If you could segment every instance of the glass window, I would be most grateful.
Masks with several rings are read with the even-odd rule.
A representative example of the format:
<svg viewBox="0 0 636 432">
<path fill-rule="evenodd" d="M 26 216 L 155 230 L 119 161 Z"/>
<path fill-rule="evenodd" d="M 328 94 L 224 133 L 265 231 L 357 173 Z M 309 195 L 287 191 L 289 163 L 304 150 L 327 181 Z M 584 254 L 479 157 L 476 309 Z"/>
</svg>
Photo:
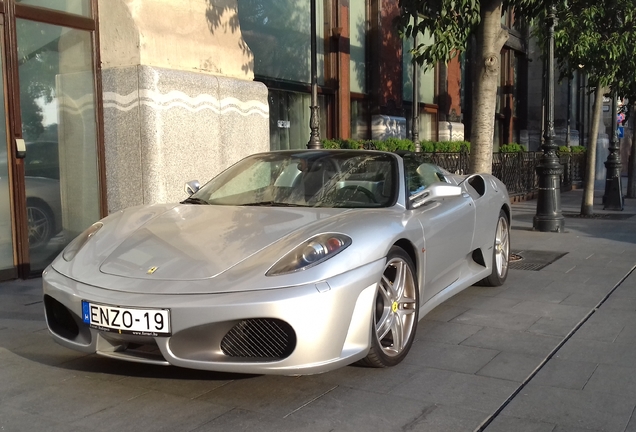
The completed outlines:
<svg viewBox="0 0 636 432">
<path fill-rule="evenodd" d="M 270 0 L 266 2 L 250 0 L 238 0 L 238 13 L 242 35 L 254 55 L 254 73 L 261 76 L 288 81 L 309 83 L 311 79 L 310 62 L 311 58 L 310 39 L 310 2 L 306 0 Z M 316 0 L 317 18 L 317 32 L 318 84 L 324 84 L 324 15 L 323 0 Z"/>
<path fill-rule="evenodd" d="M 87 17 L 91 17 L 92 14 L 91 9 L 91 0 L 16 0 L 16 3 L 26 5 L 42 7 L 79 15 Z"/>
<path fill-rule="evenodd" d="M 370 139 L 371 133 L 369 122 L 368 103 L 366 100 L 358 99 L 352 99 L 350 105 L 351 115 L 350 119 L 351 123 L 351 139 Z"/>
<path fill-rule="evenodd" d="M 33 271 L 43 269 L 48 263 L 67 243 L 100 217 L 100 208 L 97 159 L 94 78 L 92 66 L 92 40 L 90 32 L 19 19 L 17 23 L 18 58 L 20 98 L 23 137 L 27 142 L 26 158 L 24 162 L 31 265 Z"/>
<path fill-rule="evenodd" d="M 366 71 L 365 67 L 366 63 L 366 43 L 367 31 L 366 8 L 366 0 L 350 0 L 350 91 L 354 93 L 367 93 L 366 80 Z"/>
<path fill-rule="evenodd" d="M 306 148 L 310 135 L 310 112 L 311 98 L 309 94 L 278 90 L 270 90 L 268 98 L 269 104 L 270 132 L 270 150 L 302 149 Z M 320 121 L 320 135 L 323 139 L 326 135 L 326 124 L 327 120 L 326 99 L 322 94 L 318 98 Z"/>
<path fill-rule="evenodd" d="M 410 52 L 413 48 L 413 38 L 405 38 L 403 44 L 403 97 L 405 101 L 412 101 L 413 97 L 413 69 L 412 56 Z M 419 102 L 424 103 L 433 104 L 435 93 L 435 71 L 433 67 L 425 72 L 423 67 L 418 66 L 419 76 L 418 75 Z M 427 34 L 418 34 L 418 44 L 422 43 L 426 45 L 430 45 L 434 44 L 434 38 Z"/>
</svg>

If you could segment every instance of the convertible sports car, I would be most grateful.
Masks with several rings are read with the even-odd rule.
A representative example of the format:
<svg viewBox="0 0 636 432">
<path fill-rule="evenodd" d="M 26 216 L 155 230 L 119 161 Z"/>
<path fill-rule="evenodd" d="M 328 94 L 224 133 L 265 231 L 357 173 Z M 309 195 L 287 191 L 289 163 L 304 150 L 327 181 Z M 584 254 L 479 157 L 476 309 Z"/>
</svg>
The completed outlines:
<svg viewBox="0 0 636 432">
<path fill-rule="evenodd" d="M 257 154 L 245 158 L 199 188 L 197 181 L 185 184 L 190 197 L 181 203 L 137 207 L 118 212 L 96 223 L 69 244 L 42 276 L 47 325 L 54 339 L 68 348 L 130 361 L 229 372 L 299 375 L 323 372 L 358 361 L 372 367 L 394 366 L 404 359 L 413 343 L 418 320 L 446 299 L 473 284 L 501 285 L 508 273 L 510 204 L 505 185 L 490 175 L 454 176 L 416 155 L 357 150 L 299 150 Z"/>
</svg>

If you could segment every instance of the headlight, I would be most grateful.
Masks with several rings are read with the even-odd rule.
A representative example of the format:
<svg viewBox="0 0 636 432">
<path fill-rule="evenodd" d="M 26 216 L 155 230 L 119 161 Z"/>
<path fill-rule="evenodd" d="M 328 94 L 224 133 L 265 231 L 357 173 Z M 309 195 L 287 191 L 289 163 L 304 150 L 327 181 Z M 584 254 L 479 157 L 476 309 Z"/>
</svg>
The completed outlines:
<svg viewBox="0 0 636 432">
<path fill-rule="evenodd" d="M 62 256 L 65 261 L 71 261 L 88 240 L 100 230 L 104 223 L 100 222 L 96 222 L 87 229 L 81 234 L 72 241 L 64 250 Z"/>
<path fill-rule="evenodd" d="M 301 244 L 282 258 L 267 271 L 266 276 L 273 276 L 285 274 L 307 269 L 325 261 L 339 253 L 351 244 L 351 238 L 342 234 L 322 234 L 314 237 Z"/>
</svg>

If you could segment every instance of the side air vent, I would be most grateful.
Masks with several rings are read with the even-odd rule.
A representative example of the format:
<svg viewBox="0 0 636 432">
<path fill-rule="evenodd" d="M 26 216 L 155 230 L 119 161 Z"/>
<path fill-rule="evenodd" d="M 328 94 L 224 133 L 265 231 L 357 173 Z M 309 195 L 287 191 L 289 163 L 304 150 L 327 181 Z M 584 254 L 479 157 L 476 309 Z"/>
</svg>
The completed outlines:
<svg viewBox="0 0 636 432">
<path fill-rule="evenodd" d="M 221 343 L 221 348 L 224 354 L 231 357 L 237 357 L 268 360 L 278 360 L 288 357 L 293 351 L 296 345 L 296 336 L 294 331 L 288 323 L 278 319 L 260 318 L 254 319 L 243 320 L 238 323 L 226 334 Z"/>
</svg>

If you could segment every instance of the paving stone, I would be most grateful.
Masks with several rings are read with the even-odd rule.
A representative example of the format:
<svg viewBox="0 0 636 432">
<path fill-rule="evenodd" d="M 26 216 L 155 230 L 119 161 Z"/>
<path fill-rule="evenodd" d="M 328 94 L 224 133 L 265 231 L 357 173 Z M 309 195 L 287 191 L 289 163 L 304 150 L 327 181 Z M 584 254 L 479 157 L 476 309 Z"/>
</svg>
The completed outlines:
<svg viewBox="0 0 636 432">
<path fill-rule="evenodd" d="M 408 424 L 403 426 L 402 430 L 407 431 L 446 432 L 450 431 L 457 432 L 472 432 L 479 426 L 488 415 L 487 413 L 479 411 L 467 409 L 460 406 L 454 406 L 435 404 L 433 409 L 425 415 Z"/>
<path fill-rule="evenodd" d="M 547 335 L 533 334 L 533 333 L 493 328 L 485 328 L 463 342 L 462 345 L 473 346 L 507 352 L 523 354 L 541 357 L 547 356 L 560 342 L 562 338 Z"/>
<path fill-rule="evenodd" d="M 441 321 L 445 322 L 449 321 L 467 311 L 469 308 L 455 306 L 444 303 L 435 308 L 423 317 L 423 319 L 437 321 Z"/>
<path fill-rule="evenodd" d="M 522 383 L 530 374 L 541 362 L 544 358 L 535 356 L 506 352 L 502 352 L 493 359 L 476 373 L 479 375 L 503 379 Z"/>
<path fill-rule="evenodd" d="M 628 367 L 633 366 L 636 355 L 636 346 L 628 344 L 609 343 L 593 340 L 571 338 L 560 350 L 557 355 L 560 359 L 576 360 L 594 363 L 600 363 L 611 364 Z"/>
<path fill-rule="evenodd" d="M 312 424 L 318 430 L 376 431 L 380 432 L 389 431 L 418 430 L 418 426 L 437 408 L 435 403 L 426 403 L 408 398 L 394 395 L 390 397 L 372 392 L 342 387 L 338 387 L 294 411 L 288 414 L 286 418 Z"/>
<path fill-rule="evenodd" d="M 262 432 L 277 432 L 286 431 L 309 432 L 327 432 L 333 430 L 330 426 L 325 426 L 321 428 L 317 425 L 304 423 L 296 419 L 284 418 L 277 417 L 237 408 L 235 408 L 203 425 L 190 432 L 225 432 L 229 431 Z"/>
<path fill-rule="evenodd" d="M 500 415 L 495 418 L 493 422 L 488 425 L 485 432 L 553 432 L 555 425 L 551 423 L 542 422 L 519 418 L 504 416 L 506 415 Z"/>
<path fill-rule="evenodd" d="M 563 318 L 542 317 L 528 329 L 528 332 L 540 334 L 564 337 L 572 331 L 580 321 L 577 317 Z"/>
<path fill-rule="evenodd" d="M 585 307 L 589 309 L 597 306 L 599 302 L 603 299 L 603 296 L 593 292 L 589 292 L 585 291 L 571 294 L 561 302 L 561 304 Z"/>
<path fill-rule="evenodd" d="M 593 313 L 589 318 L 573 336 L 572 339 L 584 339 L 608 342 L 614 342 L 618 337 L 625 327 L 631 327 L 631 322 L 636 323 L 636 314 L 631 318 L 625 313 L 616 313 L 612 309 L 602 308 Z"/>
<path fill-rule="evenodd" d="M 231 409 L 209 403 L 151 391 L 118 404 L 87 416 L 70 424 L 76 427 L 81 427 L 85 430 L 92 430 L 94 425 L 103 425 L 105 430 L 124 432 L 163 431 L 170 432 L 179 430 L 190 431 L 211 421 Z"/>
<path fill-rule="evenodd" d="M 414 344 L 404 362 L 421 365 L 422 366 L 466 373 L 475 373 L 492 360 L 500 351 L 475 347 L 428 342 Z"/>
<path fill-rule="evenodd" d="M 504 410 L 503 414 L 509 416 L 523 418 L 566 426 L 588 429 L 597 429 L 609 432 L 623 432 L 629 420 L 635 405 L 632 401 L 628 401 L 623 397 L 607 394 L 600 397 L 597 393 L 535 385 L 531 382 L 511 402 Z"/>
<path fill-rule="evenodd" d="M 417 328 L 416 341 L 431 341 L 452 344 L 458 344 L 482 329 L 483 327 L 479 326 L 467 325 L 454 322 L 446 322 L 422 320 Z"/>
<path fill-rule="evenodd" d="M 511 287 L 507 290 L 500 293 L 497 297 L 500 297 L 517 300 L 520 302 L 526 300 L 539 301 L 544 302 L 559 303 L 568 297 L 568 293 L 563 292 L 541 287 L 525 287 L 516 285 Z"/>
<path fill-rule="evenodd" d="M 590 309 L 588 308 L 554 303 L 535 301 L 524 301 L 512 307 L 511 312 L 546 317 L 562 319 L 570 319 L 574 322 L 578 322 L 589 313 Z"/>
<path fill-rule="evenodd" d="M 630 325 L 626 325 L 620 332 L 614 341 L 620 344 L 636 344 L 636 327 Z"/>
<path fill-rule="evenodd" d="M 463 324 L 504 329 L 519 330 L 525 330 L 531 327 L 538 319 L 538 317 L 519 313 L 514 313 L 502 311 L 489 311 L 477 309 L 472 309 L 465 312 L 452 320 L 452 322 Z"/>
<path fill-rule="evenodd" d="M 232 408 L 236 407 L 265 414 L 283 417 L 337 387 L 337 385 L 320 382 L 303 377 L 295 377 L 273 376 L 269 375 L 234 381 L 215 389 L 196 398 L 198 400 L 205 401 Z"/>
<path fill-rule="evenodd" d="M 452 305 L 474 309 L 499 310 L 507 310 L 519 303 L 519 300 L 499 297 L 491 297 L 468 294 L 461 293 L 449 299 L 446 303 Z"/>
<path fill-rule="evenodd" d="M 591 293 L 599 295 L 599 300 L 605 296 L 611 290 L 612 286 L 608 284 L 595 284 L 575 282 L 554 281 L 545 287 L 546 290 L 571 294 L 580 293 Z"/>
<path fill-rule="evenodd" d="M 612 295 L 603 303 L 602 307 L 606 309 L 615 309 L 631 311 L 636 311 L 636 297 L 615 297 Z"/>
<path fill-rule="evenodd" d="M 600 364 L 596 369 L 585 386 L 584 391 L 603 393 L 610 393 L 614 395 L 624 396 L 627 400 L 636 401 L 636 368 L 604 364 Z"/>
<path fill-rule="evenodd" d="M 567 389 L 582 390 L 598 366 L 596 363 L 592 363 L 569 360 L 564 360 L 552 357 L 532 379 L 532 384 L 554 387 L 558 387 Z"/>
<path fill-rule="evenodd" d="M 517 387 L 517 383 L 500 379 L 435 369 L 426 368 L 414 375 L 407 381 L 389 393 L 423 402 L 427 402 L 446 405 L 455 405 L 478 411 L 491 412 L 498 408 Z"/>
<path fill-rule="evenodd" d="M 86 429 L 72 426 L 64 422 L 56 422 L 44 417 L 21 410 L 6 406 L 0 406 L 0 430 L 4 432 L 25 431 L 69 432 L 79 432 L 86 431 Z M 95 430 L 94 426 L 91 430 Z"/>
<path fill-rule="evenodd" d="M 76 377 L 59 383 L 57 385 L 44 387 L 34 386 L 29 390 L 7 400 L 5 404 L 16 409 L 48 418 L 56 422 L 72 422 L 111 407 L 118 405 L 147 392 L 147 390 L 124 386 L 115 383 L 101 382 L 100 385 L 95 385 L 95 381 L 80 377 Z"/>
</svg>

